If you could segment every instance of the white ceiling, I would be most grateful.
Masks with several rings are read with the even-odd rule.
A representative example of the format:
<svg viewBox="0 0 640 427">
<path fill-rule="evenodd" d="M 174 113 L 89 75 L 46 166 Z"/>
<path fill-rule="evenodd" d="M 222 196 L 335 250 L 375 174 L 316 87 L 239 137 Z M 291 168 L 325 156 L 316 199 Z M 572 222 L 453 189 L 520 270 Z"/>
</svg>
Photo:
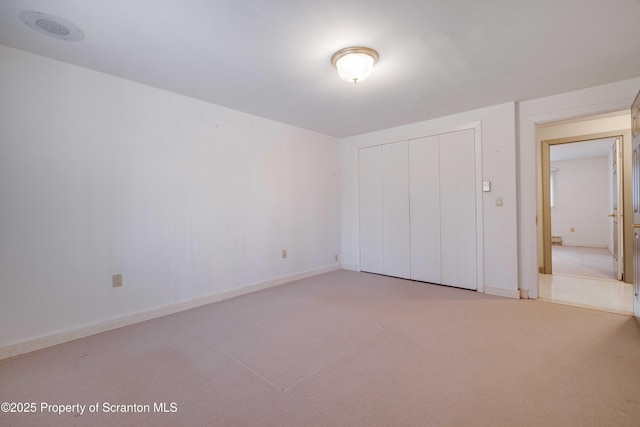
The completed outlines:
<svg viewBox="0 0 640 427">
<path fill-rule="evenodd" d="M 591 158 L 607 157 L 615 141 L 615 138 L 606 138 L 604 139 L 592 140 L 580 142 L 555 145 L 550 146 L 550 161 L 555 162 L 555 161 Z"/>
<path fill-rule="evenodd" d="M 372 131 L 508 101 L 529 99 L 640 76 L 640 54 L 637 34 L 640 0 L 589 1 L 577 0 L 327 0 L 308 2 L 296 0 L 125 0 L 94 1 L 70 0 L 1 0 L 0 5 L 0 43 L 256 115 L 339 137 Z M 351 45 L 365 45 L 378 50 L 381 59 L 369 80 L 354 86 L 341 80 L 329 62 L 333 52 Z M 18 17 L 22 10 L 34 10 L 64 18 L 78 25 L 87 35 L 82 42 L 66 42 L 48 37 L 25 26 Z"/>
</svg>

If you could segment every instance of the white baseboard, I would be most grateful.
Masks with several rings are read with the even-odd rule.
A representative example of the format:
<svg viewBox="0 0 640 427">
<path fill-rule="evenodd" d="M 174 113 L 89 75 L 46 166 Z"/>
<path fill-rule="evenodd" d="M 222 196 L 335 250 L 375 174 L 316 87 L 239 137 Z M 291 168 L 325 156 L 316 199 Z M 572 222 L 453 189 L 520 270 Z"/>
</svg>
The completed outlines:
<svg viewBox="0 0 640 427">
<path fill-rule="evenodd" d="M 357 269 L 357 265 L 353 264 L 348 264 L 342 263 L 342 269 L 352 271 L 358 271 Z"/>
<path fill-rule="evenodd" d="M 61 331 L 1 347 L 0 348 L 0 360 L 93 335 L 126 326 L 179 312 L 257 291 L 277 286 L 294 281 L 341 269 L 341 265 L 335 264 L 288 275 L 265 281 L 255 283 L 209 295 L 178 302 L 108 319 L 74 328 Z"/>
<path fill-rule="evenodd" d="M 520 299 L 520 291 L 516 289 L 507 289 L 494 287 L 485 285 L 484 290 L 485 294 L 510 298 L 516 299 Z"/>
<path fill-rule="evenodd" d="M 580 247 L 595 248 L 608 249 L 608 246 L 605 244 L 592 243 L 572 242 L 573 243 L 564 242 L 562 246 L 569 247 Z"/>
</svg>

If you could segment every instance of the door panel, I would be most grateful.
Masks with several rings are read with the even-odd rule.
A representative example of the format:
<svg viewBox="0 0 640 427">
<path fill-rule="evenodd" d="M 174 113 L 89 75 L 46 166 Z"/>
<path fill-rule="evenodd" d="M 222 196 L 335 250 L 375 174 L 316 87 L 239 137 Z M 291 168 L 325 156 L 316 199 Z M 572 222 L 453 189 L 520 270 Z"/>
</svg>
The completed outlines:
<svg viewBox="0 0 640 427">
<path fill-rule="evenodd" d="M 613 177 L 613 187 L 612 192 L 613 198 L 612 202 L 613 210 L 613 254 L 617 279 L 622 281 L 624 268 L 624 255 L 622 219 L 623 205 L 622 191 L 618 191 L 622 188 L 622 162 L 621 158 L 622 150 L 621 141 L 618 137 L 614 143 L 612 149 L 612 155 L 613 163 L 612 167 Z"/>
<path fill-rule="evenodd" d="M 477 289 L 476 214 L 476 182 L 475 141 L 473 129 L 439 135 L 439 139 L 441 226 L 441 256 L 442 282 L 445 284 L 470 289 Z"/>
<path fill-rule="evenodd" d="M 434 283 L 442 283 L 440 251 L 440 198 L 439 194 L 440 182 L 438 135 L 409 141 L 410 200 L 411 234 L 411 279 Z"/>
<path fill-rule="evenodd" d="M 612 231 L 613 235 L 613 256 L 616 263 L 618 259 L 618 199 L 617 195 L 618 191 L 617 178 L 617 145 L 618 144 L 614 143 L 611 150 L 612 152 L 612 172 L 613 176 L 612 181 L 612 209 L 613 227 Z"/>
<path fill-rule="evenodd" d="M 634 278 L 633 282 L 634 308 L 634 314 L 636 317 L 640 317 L 640 308 L 639 304 L 640 300 L 640 257 L 637 255 L 640 254 L 640 229 L 634 227 L 633 240 L 634 262 Z"/>
<path fill-rule="evenodd" d="M 640 317 L 640 224 L 640 114 L 640 92 L 634 102 L 631 110 L 632 120 L 632 192 L 633 220 L 634 238 L 633 242 L 634 276 L 634 282 L 633 286 L 634 292 L 634 314 L 637 318 Z"/>
<path fill-rule="evenodd" d="M 383 215 L 384 268 L 384 274 L 397 277 L 406 278 L 411 278 L 410 265 L 410 235 L 409 200 L 409 170 L 408 141 L 396 142 L 398 143 L 387 144 L 382 147 L 383 207 Z"/>
<path fill-rule="evenodd" d="M 360 245 L 360 271 L 383 274 L 383 208 L 382 185 L 382 146 L 364 148 L 359 150 L 359 223 Z"/>
<path fill-rule="evenodd" d="M 482 264 L 478 259 L 482 252 L 482 219 L 478 209 L 481 174 L 476 156 L 480 147 L 475 142 L 476 129 L 470 129 L 450 133 L 359 149 L 359 181 L 360 271 L 376 273 L 476 290 L 481 286 Z"/>
</svg>

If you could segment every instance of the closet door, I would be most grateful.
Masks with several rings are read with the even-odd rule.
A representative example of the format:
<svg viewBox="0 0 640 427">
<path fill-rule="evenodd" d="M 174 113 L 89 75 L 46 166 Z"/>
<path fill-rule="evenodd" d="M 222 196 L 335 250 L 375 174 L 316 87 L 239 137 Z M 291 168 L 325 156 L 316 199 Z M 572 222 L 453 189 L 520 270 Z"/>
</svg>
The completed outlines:
<svg viewBox="0 0 640 427">
<path fill-rule="evenodd" d="M 360 271 L 383 274 L 383 209 L 382 186 L 382 146 L 359 149 L 359 217 L 360 251 Z"/>
<path fill-rule="evenodd" d="M 440 176 L 440 224 L 442 283 L 448 285 L 470 289 L 477 289 L 476 214 L 475 142 L 473 129 L 439 135 L 439 144 Z"/>
<path fill-rule="evenodd" d="M 410 278 L 410 226 L 409 203 L 409 168 L 408 141 L 382 145 L 383 209 L 384 275 L 405 278 Z"/>
<path fill-rule="evenodd" d="M 440 200 L 439 189 L 440 183 L 439 150 L 438 135 L 409 141 L 410 202 L 411 254 L 411 279 L 433 283 L 442 283 L 440 251 Z"/>
</svg>

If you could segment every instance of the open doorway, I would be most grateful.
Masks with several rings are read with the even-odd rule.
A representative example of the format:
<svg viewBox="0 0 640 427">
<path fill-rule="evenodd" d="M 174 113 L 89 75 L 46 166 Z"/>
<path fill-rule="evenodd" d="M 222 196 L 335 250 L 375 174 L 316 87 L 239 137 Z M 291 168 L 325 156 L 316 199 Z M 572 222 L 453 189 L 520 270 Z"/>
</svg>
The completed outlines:
<svg viewBox="0 0 640 427">
<path fill-rule="evenodd" d="M 631 315 L 633 308 L 633 295 L 631 283 L 633 276 L 633 262 L 625 263 L 625 253 L 632 254 L 628 246 L 632 244 L 630 155 L 630 117 L 629 110 L 588 117 L 538 125 L 537 132 L 541 147 L 540 180 L 538 228 L 540 269 L 538 295 L 540 299 L 566 304 L 583 306 Z"/>
<path fill-rule="evenodd" d="M 620 136 L 583 141 L 553 144 L 549 141 L 549 193 L 551 240 L 551 258 L 550 269 L 553 274 L 608 280 L 623 280 L 624 255 L 621 221 L 622 203 L 621 167 L 622 163 L 619 159 L 621 140 Z"/>
</svg>

